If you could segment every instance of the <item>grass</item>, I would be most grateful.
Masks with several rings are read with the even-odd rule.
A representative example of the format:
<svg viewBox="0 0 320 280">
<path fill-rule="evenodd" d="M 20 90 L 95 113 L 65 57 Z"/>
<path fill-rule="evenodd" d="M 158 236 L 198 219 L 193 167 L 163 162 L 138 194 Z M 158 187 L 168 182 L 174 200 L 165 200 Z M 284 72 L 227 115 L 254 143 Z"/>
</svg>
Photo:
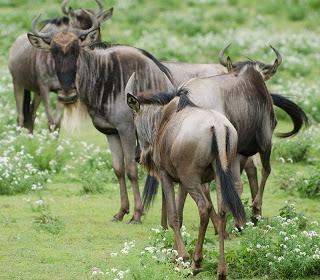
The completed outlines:
<svg viewBox="0 0 320 280">
<path fill-rule="evenodd" d="M 216 63 L 218 51 L 228 43 L 233 43 L 229 53 L 233 60 L 242 59 L 247 56 L 267 62 L 273 61 L 274 55 L 267 45 L 272 44 L 280 50 L 284 57 L 284 62 L 277 74 L 267 85 L 274 92 L 280 92 L 289 96 L 305 109 L 312 120 L 313 125 L 310 133 L 301 133 L 299 139 L 294 141 L 275 140 L 276 151 L 273 156 L 272 166 L 273 170 L 265 192 L 263 214 L 267 217 L 275 216 L 288 200 L 294 202 L 298 211 L 303 211 L 310 221 L 320 221 L 319 200 L 303 198 L 294 190 L 281 189 L 281 175 L 301 173 L 308 177 L 320 159 L 320 136 L 318 123 L 320 114 L 319 73 L 319 0 L 254 1 L 248 0 L 164 0 L 158 1 L 136 0 L 107 1 L 107 6 L 115 6 L 114 18 L 102 27 L 103 38 L 108 41 L 132 45 L 147 49 L 160 59 L 205 63 Z M 93 276 L 94 271 L 116 269 L 129 270 L 124 279 L 180 279 L 172 264 L 159 264 L 151 259 L 141 259 L 140 252 L 150 244 L 151 229 L 159 225 L 160 196 L 149 213 L 143 217 L 143 224 L 135 226 L 126 224 L 132 216 L 127 215 L 122 223 L 110 223 L 112 215 L 117 212 L 120 200 L 117 185 L 106 177 L 103 194 L 84 194 L 79 174 L 83 162 L 79 158 L 84 151 L 81 141 L 98 146 L 103 151 L 107 149 L 106 138 L 94 129 L 89 119 L 79 134 L 70 135 L 64 130 L 61 134 L 61 140 L 68 140 L 78 161 L 66 163 L 76 165 L 70 172 L 60 171 L 49 176 L 50 181 L 41 192 L 33 191 L 12 196 L 0 196 L 0 279 L 117 279 L 117 271 L 107 276 Z M 33 0 L 0 0 L 0 41 L 0 101 L 3 108 L 0 112 L 0 138 L 10 130 L 6 125 L 15 123 L 15 108 L 10 79 L 7 69 L 8 50 L 16 37 L 30 29 L 31 19 L 40 12 L 44 18 L 59 15 L 59 0 L 43 0 L 35 9 Z M 193 240 L 197 236 L 198 216 L 195 204 L 188 198 L 185 213 L 185 223 Z M 44 218 L 44 211 L 35 211 L 32 207 L 40 198 L 49 206 L 48 222 L 44 222 L 44 226 L 39 226 L 39 218 Z M 214 266 L 205 262 L 207 270 L 194 279 L 212 279 L 215 273 Z M 307 150 L 297 163 L 289 163 L 290 153 L 298 154 L 299 142 Z M 277 114 L 280 121 L 278 131 L 285 131 L 291 128 L 288 119 L 282 114 Z M 74 7 L 95 7 L 94 0 L 72 1 Z M 206 240 L 215 243 L 212 254 L 216 254 L 216 239 L 210 225 Z M 226 242 L 228 251 L 240 244 L 241 236 Z M 128 255 L 120 253 L 127 241 L 136 241 Z M 42 108 L 37 123 L 37 130 L 46 126 Z M 247 182 L 243 199 L 250 199 Z M 109 170 L 104 177 L 113 176 Z M 130 189 L 129 194 L 132 207 L 132 194 Z M 111 253 L 119 253 L 114 258 Z M 139 186 L 143 185 L 142 177 Z"/>
</svg>

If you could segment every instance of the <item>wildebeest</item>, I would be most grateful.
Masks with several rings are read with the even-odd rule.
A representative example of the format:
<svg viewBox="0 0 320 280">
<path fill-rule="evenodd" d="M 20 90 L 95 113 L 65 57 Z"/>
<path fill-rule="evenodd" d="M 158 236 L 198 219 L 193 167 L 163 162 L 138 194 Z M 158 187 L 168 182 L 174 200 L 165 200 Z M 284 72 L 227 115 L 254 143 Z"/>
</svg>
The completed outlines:
<svg viewBox="0 0 320 280">
<path fill-rule="evenodd" d="M 293 102 L 286 98 L 280 95 L 267 93 L 259 94 L 262 89 L 254 89 L 254 83 L 245 76 L 241 76 L 244 70 L 250 67 L 257 70 L 254 74 L 259 73 L 263 80 L 267 80 L 276 73 L 277 67 L 281 64 L 282 58 L 278 51 L 273 48 L 277 56 L 274 64 L 267 64 L 257 61 L 238 62 L 233 64 L 224 59 L 224 53 L 229 46 L 221 51 L 219 55 L 220 62 L 230 70 L 234 76 L 232 80 L 230 75 L 223 74 L 212 77 L 207 77 L 192 79 L 181 87 L 187 92 L 190 90 L 190 98 L 198 105 L 208 109 L 215 109 L 225 114 L 231 122 L 236 128 L 239 133 L 239 158 L 242 163 L 242 169 L 248 157 L 258 152 L 262 154 L 263 172 L 260 187 L 257 184 L 255 167 L 251 164 L 250 171 L 254 173 L 249 176 L 249 180 L 254 180 L 250 184 L 253 202 L 253 222 L 261 213 L 262 199 L 265 183 L 270 171 L 269 159 L 271 148 L 271 140 L 270 136 L 274 128 L 267 122 L 269 129 L 258 116 L 268 108 L 271 120 L 276 124 L 276 120 L 273 111 L 269 108 L 272 104 L 276 105 L 286 111 L 292 119 L 294 126 L 293 130 L 287 133 L 281 133 L 277 136 L 284 137 L 288 137 L 294 135 L 300 130 L 304 123 L 308 125 L 308 119 L 302 109 Z M 156 192 L 157 183 L 151 184 L 149 180 L 144 193 L 144 200 L 148 205 L 153 199 Z M 265 129 L 270 135 L 265 134 L 268 139 L 262 137 L 263 133 L 261 129 Z M 239 88 L 239 93 L 229 90 L 236 86 Z M 256 91 L 257 95 L 252 95 L 252 91 Z M 178 199 L 182 204 L 185 199 Z M 260 81 L 258 85 L 263 85 Z M 240 75 L 241 79 L 236 77 Z M 268 148 L 266 143 L 270 144 Z M 260 129 L 260 137 L 258 133 Z M 259 127 L 260 124 L 263 128 Z"/>
<path fill-rule="evenodd" d="M 276 55 L 276 58 L 273 64 L 265 64 L 258 61 L 249 61 L 232 63 L 230 57 L 224 60 L 224 54 L 228 47 L 222 50 L 219 56 L 221 63 L 228 68 L 229 73 L 213 77 L 192 79 L 181 87 L 187 94 L 192 102 L 203 108 L 214 109 L 220 112 L 226 116 L 237 130 L 238 134 L 238 154 L 247 158 L 259 152 L 262 165 L 262 172 L 261 181 L 255 198 L 252 206 L 254 219 L 261 215 L 262 199 L 265 186 L 268 177 L 271 171 L 270 158 L 272 143 L 272 135 L 277 123 L 273 107 L 273 99 L 281 98 L 280 106 L 284 107 L 290 101 L 284 97 L 276 96 L 272 97 L 267 88 L 264 81 L 268 80 L 271 76 L 275 74 L 282 61 L 281 55 L 276 49 L 271 46 Z M 283 137 L 291 136 L 298 132 L 297 127 L 301 126 L 307 119 L 303 111 L 298 106 L 291 109 L 291 115 L 297 114 L 298 120 L 292 117 L 294 124 L 294 129 L 290 132 L 277 135 Z"/>
<path fill-rule="evenodd" d="M 70 105 L 76 103 L 79 98 L 86 107 L 95 127 L 107 136 L 112 155 L 113 168 L 119 181 L 121 198 L 121 206 L 119 212 L 114 216 L 114 220 L 122 220 L 125 214 L 129 213 L 129 203 L 125 179 L 125 170 L 132 185 L 134 196 L 134 211 L 131 222 L 136 223 L 140 222 L 142 211 L 142 205 L 138 186 L 137 169 L 135 158 L 135 148 L 136 144 L 133 117 L 130 109 L 127 105 L 124 93 L 124 87 L 132 73 L 136 72 L 140 81 L 139 86 L 141 91 L 150 92 L 168 89 L 168 78 L 163 77 L 165 71 L 169 77 L 169 71 L 151 55 L 144 51 L 125 46 L 116 46 L 105 49 L 86 50 L 86 47 L 93 43 L 100 35 L 99 23 L 95 16 L 89 15 L 94 23 L 90 29 L 85 31 L 70 27 L 66 30 L 54 33 L 33 32 L 28 34 L 29 39 L 33 46 L 50 51 L 56 66 L 55 70 L 61 86 L 58 97 L 61 102 Z M 34 27 L 37 19 L 33 23 Z"/>
<path fill-rule="evenodd" d="M 61 88 L 55 73 L 55 66 L 52 57 L 48 52 L 34 48 L 30 43 L 25 33 L 17 38 L 10 50 L 9 57 L 9 69 L 12 76 L 15 97 L 17 110 L 18 121 L 18 125 L 26 128 L 32 133 L 37 109 L 42 99 L 44 104 L 49 128 L 50 130 L 59 129 L 62 115 L 62 106 L 60 102 L 57 103 L 57 114 L 54 119 L 50 104 L 49 91 L 56 92 Z M 44 21 L 44 26 L 41 31 L 44 34 L 49 33 L 53 33 L 68 27 L 70 24 L 73 26 L 79 26 L 84 29 L 88 29 L 92 23 L 88 13 L 92 13 L 97 15 L 99 21 L 103 22 L 112 16 L 112 9 L 104 11 L 100 1 L 96 0 L 100 8 L 96 11 L 84 9 L 73 10 L 69 7 L 68 12 L 71 16 L 71 23 L 68 16 Z M 67 14 L 67 2 L 69 1 L 63 1 L 62 10 Z M 31 102 L 31 92 L 34 92 L 33 99 Z M 97 41 L 101 40 L 100 36 Z"/>
<path fill-rule="evenodd" d="M 126 89 L 128 104 L 134 113 L 137 133 L 141 146 L 141 162 L 152 175 L 157 177 L 161 181 L 167 207 L 169 224 L 175 235 L 175 243 L 179 256 L 185 260 L 188 256 L 181 237 L 180 224 L 174 197 L 173 182 L 179 182 L 184 190 L 188 192 L 197 204 L 200 218 L 199 232 L 191 266 L 194 274 L 198 273 L 201 267 L 203 243 L 212 207 L 212 203 L 203 190 L 202 184 L 212 181 L 215 177 L 217 184 L 219 223 L 219 241 L 220 255 L 218 271 L 218 279 L 225 279 L 227 272 L 224 255 L 224 235 L 226 220 L 226 209 L 230 210 L 240 226 L 245 222 L 245 212 L 234 183 L 241 181 L 240 170 L 235 159 L 237 152 L 237 131 L 223 114 L 213 110 L 206 110 L 195 106 L 189 102 L 183 90 L 178 92 L 173 100 L 164 106 L 170 99 L 170 94 L 162 93 L 149 97 L 145 97 L 141 94 L 137 94 L 135 82 L 135 73 L 129 79 Z"/>
</svg>

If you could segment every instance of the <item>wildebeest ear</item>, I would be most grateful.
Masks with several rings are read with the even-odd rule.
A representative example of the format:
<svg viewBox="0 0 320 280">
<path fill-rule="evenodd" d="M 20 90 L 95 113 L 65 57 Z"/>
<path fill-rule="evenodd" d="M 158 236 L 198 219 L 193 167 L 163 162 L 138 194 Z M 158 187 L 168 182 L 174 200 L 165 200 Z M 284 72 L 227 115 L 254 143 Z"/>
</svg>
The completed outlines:
<svg viewBox="0 0 320 280">
<path fill-rule="evenodd" d="M 100 35 L 100 28 L 98 28 L 93 30 L 84 36 L 82 37 L 80 37 L 81 43 L 81 47 L 85 47 L 91 45 L 97 41 Z"/>
<path fill-rule="evenodd" d="M 129 93 L 127 93 L 127 103 L 128 105 L 133 111 L 138 112 L 140 109 L 140 104 L 137 98 L 133 95 Z"/>
<path fill-rule="evenodd" d="M 47 40 L 43 38 L 38 36 L 31 33 L 28 33 L 27 35 L 30 42 L 32 46 L 33 46 L 37 48 L 46 50 L 50 50 L 50 40 Z"/>
<path fill-rule="evenodd" d="M 232 62 L 230 56 L 228 56 L 227 59 L 227 68 L 228 72 L 232 72 L 233 71 L 233 67 Z"/>
<path fill-rule="evenodd" d="M 101 24 L 108 20 L 112 17 L 113 13 L 113 8 L 108 9 L 110 10 L 105 10 L 97 15 L 97 18 L 100 24 Z"/>
<path fill-rule="evenodd" d="M 130 94 L 134 96 L 135 96 L 137 91 L 136 88 L 137 81 L 136 78 L 136 73 L 134 72 L 130 77 L 128 81 L 127 82 L 125 89 L 125 94 Z"/>
</svg>

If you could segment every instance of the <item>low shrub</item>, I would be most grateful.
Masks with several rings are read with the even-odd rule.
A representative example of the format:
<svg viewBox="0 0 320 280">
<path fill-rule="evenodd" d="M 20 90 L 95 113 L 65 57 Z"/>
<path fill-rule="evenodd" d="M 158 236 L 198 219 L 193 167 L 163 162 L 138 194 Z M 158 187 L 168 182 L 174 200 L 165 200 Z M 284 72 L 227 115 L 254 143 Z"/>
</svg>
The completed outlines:
<svg viewBox="0 0 320 280">
<path fill-rule="evenodd" d="M 226 257 L 229 269 L 229 274 L 231 278 L 242 279 L 251 279 L 255 277 L 265 277 L 269 279 L 295 279 L 301 277 L 316 276 L 320 276 L 320 241 L 319 224 L 316 222 L 309 222 L 302 212 L 298 214 L 293 204 L 287 204 L 279 210 L 279 215 L 268 219 L 261 219 L 256 227 L 249 221 L 241 232 L 234 230 L 232 237 L 239 237 L 238 243 L 233 242 L 232 247 L 228 246 L 228 241 L 226 248 Z M 177 259 L 174 264 L 172 261 L 176 256 L 177 252 L 172 249 L 173 241 L 173 235 L 171 231 L 163 231 L 160 227 L 152 230 L 153 232 L 149 246 L 144 249 L 141 253 L 142 262 L 147 263 L 156 262 L 160 264 L 167 264 L 183 278 L 191 273 L 189 262 L 184 263 L 181 259 Z M 212 277 L 216 272 L 217 267 L 218 251 L 216 241 L 213 242 L 206 238 L 204 246 L 204 261 L 203 265 L 206 271 L 202 273 Z M 196 241 L 192 239 L 183 226 L 182 233 L 187 250 L 191 256 Z"/>
<path fill-rule="evenodd" d="M 34 203 L 30 203 L 32 211 L 39 213 L 39 215 L 34 218 L 34 226 L 36 230 L 40 230 L 45 231 L 52 234 L 58 234 L 64 228 L 64 224 L 61 219 L 53 215 L 49 208 L 49 205 L 43 200 L 41 196 L 40 196 L 38 200 L 37 199 Z"/>
<path fill-rule="evenodd" d="M 0 141 L 0 194 L 11 195 L 42 187 L 44 185 L 50 174 L 57 173 L 63 170 L 65 164 L 72 156 L 70 145 L 67 141 L 59 141 L 56 134 L 51 134 L 45 130 L 32 135 L 12 125 Z"/>
<path fill-rule="evenodd" d="M 240 246 L 227 253 L 227 257 L 231 274 L 241 278 L 251 278 L 259 276 L 265 276 L 272 279 L 295 279 L 300 277 L 315 276 L 320 276 L 320 240 L 319 227 L 318 223 L 312 223 L 308 224 L 306 219 L 303 214 L 296 213 L 293 205 L 288 205 L 280 210 L 280 215 L 267 220 L 261 220 L 256 228 L 250 222 L 242 233 L 242 237 L 240 241 Z"/>
<path fill-rule="evenodd" d="M 301 197 L 305 198 L 320 199 L 320 168 L 318 167 L 308 176 L 304 176 L 299 178 L 296 182 L 298 193 L 299 193 Z"/>
<path fill-rule="evenodd" d="M 300 197 L 305 198 L 316 199 L 320 198 L 320 166 L 313 168 L 312 167 L 310 172 L 306 173 L 307 172 L 295 172 L 291 171 L 284 174 L 280 176 L 279 184 L 280 188 L 290 193 L 290 194 L 294 194 L 298 193 Z"/>
<path fill-rule="evenodd" d="M 273 150 L 272 155 L 273 159 L 274 159 L 286 162 L 294 163 L 298 162 L 305 161 L 308 159 L 309 152 L 311 147 L 312 147 L 312 139 L 308 137 L 306 137 L 306 134 L 302 135 L 301 133 L 294 138 L 278 140 L 273 146 Z"/>
<path fill-rule="evenodd" d="M 112 163 L 110 151 L 102 151 L 98 148 L 84 143 L 83 144 L 86 150 L 84 153 L 85 156 L 84 161 L 80 169 L 79 175 L 82 186 L 82 193 L 103 193 L 107 191 L 107 185 L 112 184 L 118 183 L 116 178 L 112 167 Z"/>
</svg>

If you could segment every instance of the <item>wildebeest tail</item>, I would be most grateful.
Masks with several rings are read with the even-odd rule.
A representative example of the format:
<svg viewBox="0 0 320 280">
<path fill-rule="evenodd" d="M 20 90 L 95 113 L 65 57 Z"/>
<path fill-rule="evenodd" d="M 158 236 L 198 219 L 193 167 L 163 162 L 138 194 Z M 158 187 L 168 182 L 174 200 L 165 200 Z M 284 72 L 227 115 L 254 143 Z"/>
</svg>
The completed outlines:
<svg viewBox="0 0 320 280">
<path fill-rule="evenodd" d="M 229 145 L 228 133 L 226 133 L 225 141 L 220 141 L 225 145 L 218 145 L 217 137 L 215 133 L 213 133 L 212 146 L 212 152 L 215 158 L 215 162 L 214 164 L 215 168 L 216 176 L 219 180 L 221 185 L 221 191 L 223 200 L 225 204 L 228 208 L 239 225 L 245 224 L 245 211 L 241 200 L 236 190 L 231 172 L 226 161 L 228 157 L 227 154 L 228 145 Z"/>
<path fill-rule="evenodd" d="M 157 178 L 154 177 L 150 175 L 148 175 L 146 181 L 143 193 L 143 208 L 144 210 L 148 210 L 153 202 L 157 194 L 159 184 Z"/>
<path fill-rule="evenodd" d="M 24 127 L 28 127 L 29 124 L 30 126 L 32 116 L 31 115 L 31 92 L 29 90 L 25 89 L 24 90 L 23 107 L 24 126 Z"/>
<path fill-rule="evenodd" d="M 285 133 L 278 133 L 276 134 L 278 137 L 285 138 L 292 136 L 296 134 L 300 131 L 303 126 L 303 125 L 308 126 L 309 123 L 308 118 L 306 114 L 301 107 L 300 107 L 295 103 L 287 98 L 281 95 L 272 93 L 271 95 L 273 100 L 274 105 L 280 108 L 286 112 L 290 117 L 293 123 L 293 130 L 289 132 Z"/>
</svg>

